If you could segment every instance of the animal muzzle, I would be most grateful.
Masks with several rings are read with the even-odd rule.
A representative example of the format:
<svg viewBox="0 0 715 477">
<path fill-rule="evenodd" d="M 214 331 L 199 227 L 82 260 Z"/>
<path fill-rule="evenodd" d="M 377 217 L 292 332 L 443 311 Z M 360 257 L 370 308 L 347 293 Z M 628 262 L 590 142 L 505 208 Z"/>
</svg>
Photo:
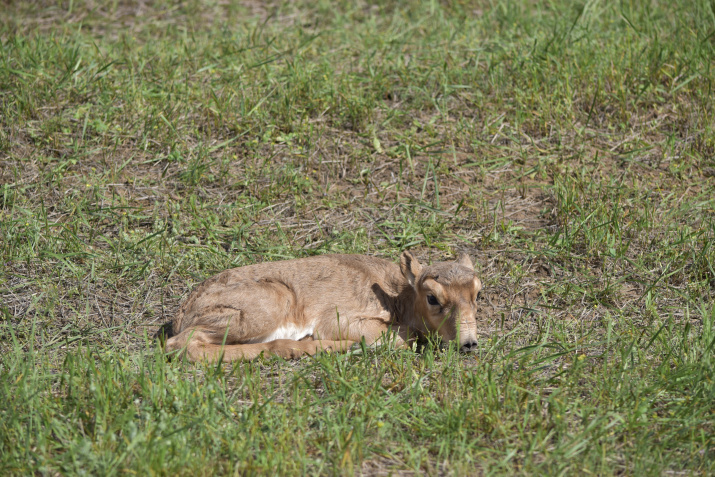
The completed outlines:
<svg viewBox="0 0 715 477">
<path fill-rule="evenodd" d="M 474 351 L 478 348 L 477 335 L 477 324 L 476 319 L 468 306 L 453 309 L 449 317 L 454 324 L 449 331 L 446 330 L 440 334 L 449 341 L 455 341 L 459 343 L 459 348 L 461 352 L 470 352 Z"/>
<path fill-rule="evenodd" d="M 471 339 L 467 341 L 462 343 L 460 347 L 460 351 L 464 353 L 467 353 L 472 352 L 477 350 L 478 344 L 476 340 Z"/>
<path fill-rule="evenodd" d="M 476 329 L 476 322 L 462 322 L 460 324 L 458 338 L 460 345 L 460 352 L 472 352 L 476 350 L 478 346 Z"/>
</svg>

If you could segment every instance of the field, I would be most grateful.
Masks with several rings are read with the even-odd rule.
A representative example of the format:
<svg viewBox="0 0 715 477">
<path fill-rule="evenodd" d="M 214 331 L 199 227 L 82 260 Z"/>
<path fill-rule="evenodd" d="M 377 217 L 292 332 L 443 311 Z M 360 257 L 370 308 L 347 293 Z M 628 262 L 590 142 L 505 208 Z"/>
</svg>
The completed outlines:
<svg viewBox="0 0 715 477">
<path fill-rule="evenodd" d="M 588 475 L 711 475 L 715 474 L 715 2 L 706 0 L 656 1 L 479 0 L 471 2 L 257 1 L 65 1 L 3 2 L 0 18 L 0 474 L 5 475 Z M 482 280 L 479 351 L 466 355 L 434 343 L 421 350 L 366 349 L 287 362 L 274 357 L 225 367 L 166 360 L 151 335 L 174 314 L 193 286 L 220 270 L 245 264 L 328 253 L 362 253 L 394 259 L 407 248 L 427 263 L 469 253 Z"/>
</svg>

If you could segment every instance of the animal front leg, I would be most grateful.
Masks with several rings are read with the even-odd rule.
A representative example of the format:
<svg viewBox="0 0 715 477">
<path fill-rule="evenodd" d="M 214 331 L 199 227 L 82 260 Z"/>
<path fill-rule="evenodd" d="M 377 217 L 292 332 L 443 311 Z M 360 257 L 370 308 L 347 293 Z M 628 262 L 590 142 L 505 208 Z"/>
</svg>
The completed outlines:
<svg viewBox="0 0 715 477">
<path fill-rule="evenodd" d="M 409 347 L 414 339 L 407 327 L 394 325 L 389 324 L 383 317 L 360 317 L 355 320 L 358 325 L 356 333 L 349 337 L 358 343 L 364 339 L 366 345 L 373 348 L 386 345 L 397 348 L 405 348 Z"/>
<path fill-rule="evenodd" d="M 314 355 L 321 351 L 327 351 L 344 352 L 350 349 L 356 342 L 349 340 L 328 340 L 315 339 L 311 340 L 303 340 L 299 341 L 287 340 L 277 340 L 267 343 L 270 347 L 270 353 L 281 357 L 285 359 L 296 359 L 306 355 Z"/>
</svg>

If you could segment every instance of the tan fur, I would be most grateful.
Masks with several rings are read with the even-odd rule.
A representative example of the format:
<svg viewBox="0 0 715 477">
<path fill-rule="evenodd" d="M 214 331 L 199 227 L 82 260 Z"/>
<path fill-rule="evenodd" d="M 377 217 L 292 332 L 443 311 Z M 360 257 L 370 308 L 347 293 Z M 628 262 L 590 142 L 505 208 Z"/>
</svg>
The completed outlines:
<svg viewBox="0 0 715 477">
<path fill-rule="evenodd" d="M 257 264 L 228 270 L 206 280 L 195 289 L 180 309 L 171 326 L 173 336 L 165 342 L 166 352 L 184 351 L 189 360 L 229 361 L 254 359 L 262 353 L 277 355 L 287 359 L 315 354 L 319 350 L 345 351 L 363 338 L 368 345 L 377 344 L 391 333 L 396 344 L 402 346 L 430 332 L 437 332 L 445 341 L 458 340 L 463 352 L 476 348 L 476 297 L 482 286 L 467 255 L 460 256 L 456 262 L 441 262 L 424 268 L 410 252 L 403 252 L 399 266 L 381 258 L 356 255 L 326 255 L 294 260 Z M 439 306 L 428 304 L 428 294 L 439 300 Z"/>
</svg>

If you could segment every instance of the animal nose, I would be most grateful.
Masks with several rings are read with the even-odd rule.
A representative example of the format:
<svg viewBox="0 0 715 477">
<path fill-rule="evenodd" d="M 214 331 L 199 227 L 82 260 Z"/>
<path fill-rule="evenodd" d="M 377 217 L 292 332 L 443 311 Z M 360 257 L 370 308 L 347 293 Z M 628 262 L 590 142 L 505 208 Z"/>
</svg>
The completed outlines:
<svg viewBox="0 0 715 477">
<path fill-rule="evenodd" d="M 470 341 L 463 344 L 460 349 L 461 352 L 471 352 L 476 350 L 477 348 L 477 342 L 475 341 Z"/>
</svg>

